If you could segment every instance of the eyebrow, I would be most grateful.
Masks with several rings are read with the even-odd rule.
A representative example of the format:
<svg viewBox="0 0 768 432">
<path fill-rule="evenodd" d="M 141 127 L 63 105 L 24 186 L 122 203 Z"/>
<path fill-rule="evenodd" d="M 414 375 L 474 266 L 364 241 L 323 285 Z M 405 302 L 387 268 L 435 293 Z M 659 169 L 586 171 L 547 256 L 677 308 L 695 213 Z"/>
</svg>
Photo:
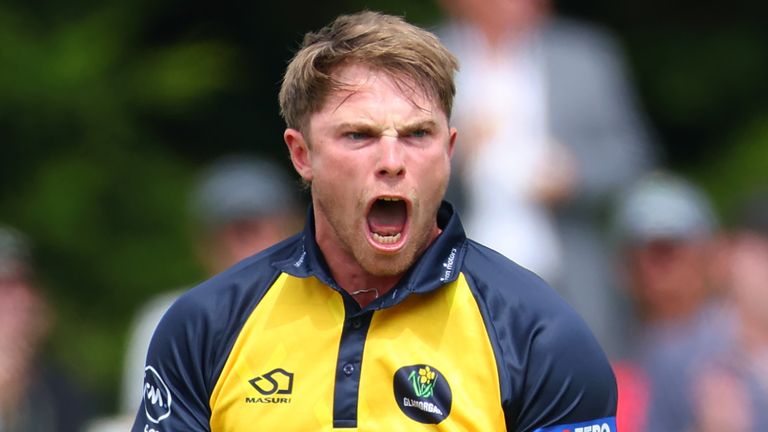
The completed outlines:
<svg viewBox="0 0 768 432">
<path fill-rule="evenodd" d="M 350 130 L 358 132 L 363 132 L 368 133 L 373 135 L 377 135 L 382 132 L 383 128 L 379 127 L 372 123 L 366 122 L 345 122 L 336 126 L 335 129 L 338 131 Z"/>
<path fill-rule="evenodd" d="M 346 122 L 338 124 L 335 129 L 338 131 L 347 130 L 351 130 L 368 133 L 372 135 L 380 135 L 384 129 L 383 128 L 372 123 L 363 121 L 361 122 Z M 407 135 L 415 131 L 425 129 L 432 130 L 436 128 L 437 124 L 434 120 L 426 119 L 407 124 L 396 128 L 397 132 L 401 136 Z"/>
<path fill-rule="evenodd" d="M 430 119 L 431 120 L 423 120 L 414 122 L 410 124 L 407 124 L 397 129 L 399 135 L 408 135 L 414 131 L 423 130 L 432 130 L 436 129 L 437 125 L 435 121 Z"/>
</svg>

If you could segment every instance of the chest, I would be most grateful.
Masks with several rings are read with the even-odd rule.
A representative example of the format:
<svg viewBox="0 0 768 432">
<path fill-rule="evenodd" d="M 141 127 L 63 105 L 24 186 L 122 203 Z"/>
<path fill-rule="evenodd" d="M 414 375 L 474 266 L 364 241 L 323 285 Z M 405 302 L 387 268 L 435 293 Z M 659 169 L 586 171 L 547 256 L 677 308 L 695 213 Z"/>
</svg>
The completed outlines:
<svg viewBox="0 0 768 432">
<path fill-rule="evenodd" d="M 437 291 L 423 295 L 414 295 L 392 308 L 355 315 L 346 310 L 341 295 L 315 280 L 281 276 L 252 313 L 239 334 L 211 397 L 211 430 L 217 431 L 262 430 L 301 431 L 341 430 L 374 431 L 405 430 L 414 431 L 505 430 L 496 361 L 484 321 L 463 277 Z"/>
</svg>

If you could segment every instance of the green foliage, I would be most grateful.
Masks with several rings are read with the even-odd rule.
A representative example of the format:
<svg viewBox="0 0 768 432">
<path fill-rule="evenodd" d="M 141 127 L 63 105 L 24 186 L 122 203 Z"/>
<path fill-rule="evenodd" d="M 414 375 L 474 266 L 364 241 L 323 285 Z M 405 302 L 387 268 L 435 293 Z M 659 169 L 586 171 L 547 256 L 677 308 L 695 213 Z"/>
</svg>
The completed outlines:
<svg viewBox="0 0 768 432">
<path fill-rule="evenodd" d="M 161 45 L 143 47 L 139 39 L 141 10 L 126 3 L 113 2 L 79 16 L 43 23 L 27 9 L 3 7 L 0 11 L 0 123 L 9 133 L 0 153 L 3 186 L 0 198 L 0 219 L 18 226 L 35 240 L 43 284 L 57 310 L 57 322 L 50 346 L 53 356 L 64 363 L 111 406 L 117 393 L 126 329 L 134 308 L 152 294 L 194 282 L 202 276 L 190 252 L 185 198 L 193 166 L 164 149 L 162 139 L 146 122 L 147 116 L 170 116 L 194 110 L 196 105 L 231 86 L 236 52 L 226 44 L 207 39 L 177 40 Z"/>
<path fill-rule="evenodd" d="M 755 193 L 765 191 L 768 186 L 768 113 L 764 113 L 740 129 L 725 141 L 724 146 L 715 153 L 706 164 L 698 167 L 693 171 L 694 175 L 711 194 L 718 209 L 727 221 L 733 217 L 733 212 L 737 210 L 743 202 Z"/>
</svg>

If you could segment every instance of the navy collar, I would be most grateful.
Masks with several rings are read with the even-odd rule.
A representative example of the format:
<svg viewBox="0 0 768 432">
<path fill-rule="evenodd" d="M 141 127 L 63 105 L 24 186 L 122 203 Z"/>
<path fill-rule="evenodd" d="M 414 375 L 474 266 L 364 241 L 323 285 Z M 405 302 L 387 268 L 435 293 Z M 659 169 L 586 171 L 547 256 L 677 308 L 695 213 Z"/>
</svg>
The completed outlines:
<svg viewBox="0 0 768 432">
<path fill-rule="evenodd" d="M 466 248 L 466 236 L 462 225 L 452 205 L 448 201 L 443 201 L 438 211 L 437 220 L 442 232 L 421 256 L 416 261 L 396 285 L 385 295 L 377 299 L 365 308 L 365 310 L 389 307 L 401 302 L 411 293 L 424 293 L 432 291 L 456 279 L 462 264 Z M 342 293 L 348 301 L 352 297 L 338 286 L 332 277 L 323 255 L 316 242 L 314 216 L 313 208 L 310 204 L 306 223 L 300 239 L 301 246 L 291 259 L 276 263 L 279 269 L 293 276 L 303 278 L 314 276 L 325 284 Z"/>
</svg>

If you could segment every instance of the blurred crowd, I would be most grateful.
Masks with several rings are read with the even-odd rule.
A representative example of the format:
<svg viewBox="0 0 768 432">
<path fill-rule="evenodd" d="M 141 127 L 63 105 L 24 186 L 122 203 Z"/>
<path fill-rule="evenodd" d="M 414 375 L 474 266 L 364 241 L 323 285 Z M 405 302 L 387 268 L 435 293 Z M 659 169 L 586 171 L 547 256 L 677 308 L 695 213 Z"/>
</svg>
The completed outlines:
<svg viewBox="0 0 768 432">
<path fill-rule="evenodd" d="M 81 431 L 89 417 L 94 414 L 95 401 L 88 398 L 82 389 L 62 371 L 47 362 L 42 354 L 44 342 L 56 319 L 44 289 L 38 281 L 30 243 L 23 234 L 11 227 L 0 225 L 0 432 L 48 432 L 52 431 L 71 432 Z"/>
<path fill-rule="evenodd" d="M 619 385 L 618 427 L 621 432 L 756 431 L 768 423 L 768 194 L 756 194 L 744 202 L 731 223 L 722 224 L 705 191 L 684 176 L 669 171 L 636 97 L 618 44 L 609 33 L 593 25 L 558 17 L 547 0 L 441 0 L 448 18 L 434 30 L 461 62 L 452 122 L 460 131 L 448 199 L 455 202 L 469 236 L 492 247 L 545 278 L 585 319 L 613 362 Z M 142 395 L 143 360 L 152 331 L 166 309 L 185 287 L 171 287 L 137 311 L 126 350 L 119 410 L 108 418 L 93 419 L 95 403 L 63 373 L 46 363 L 43 347 L 56 317 L 36 276 L 31 242 L 13 228 L 0 225 L 0 431 L 127 431 Z M 299 230 L 303 218 L 305 197 L 297 180 L 277 163 L 259 155 L 228 155 L 204 169 L 190 192 L 189 211 L 196 223 L 194 239 L 200 263 L 211 275 Z"/>
</svg>

